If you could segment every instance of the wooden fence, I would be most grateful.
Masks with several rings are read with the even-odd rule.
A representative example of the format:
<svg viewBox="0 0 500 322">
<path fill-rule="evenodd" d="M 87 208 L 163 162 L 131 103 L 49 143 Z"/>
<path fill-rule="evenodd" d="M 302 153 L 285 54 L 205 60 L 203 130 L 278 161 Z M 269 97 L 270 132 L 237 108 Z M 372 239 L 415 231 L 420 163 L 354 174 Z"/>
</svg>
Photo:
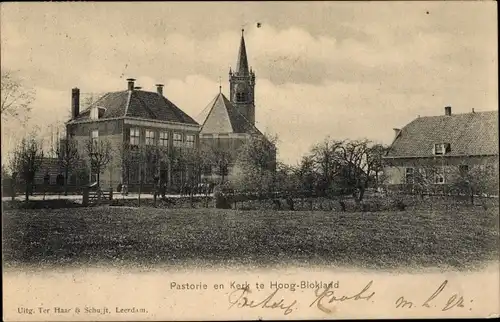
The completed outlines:
<svg viewBox="0 0 500 322">
<path fill-rule="evenodd" d="M 93 204 L 102 204 L 109 203 L 113 198 L 113 191 L 111 190 L 99 190 L 91 191 L 90 189 L 86 188 L 83 192 L 83 200 L 82 205 L 87 206 Z"/>
</svg>

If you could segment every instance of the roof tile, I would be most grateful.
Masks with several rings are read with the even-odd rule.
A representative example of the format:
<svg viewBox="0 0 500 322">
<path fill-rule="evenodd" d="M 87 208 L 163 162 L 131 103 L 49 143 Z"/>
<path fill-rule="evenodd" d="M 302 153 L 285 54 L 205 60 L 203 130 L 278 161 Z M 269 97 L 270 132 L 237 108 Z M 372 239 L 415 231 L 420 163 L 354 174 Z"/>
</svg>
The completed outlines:
<svg viewBox="0 0 500 322">
<path fill-rule="evenodd" d="M 488 111 L 462 114 L 458 114 L 447 116 L 420 117 L 407 124 L 402 130 L 391 146 L 386 157 L 429 157 L 434 155 L 433 150 L 434 144 L 445 143 L 450 143 L 451 151 L 446 155 L 450 156 L 491 155 L 498 155 L 499 151 L 498 142 L 498 111 Z"/>
<path fill-rule="evenodd" d="M 131 93 L 129 101 L 129 91 L 111 92 L 106 94 L 93 104 L 106 109 L 101 118 L 102 119 L 127 116 L 182 123 L 193 124 L 198 124 L 195 120 L 188 115 L 168 99 L 158 93 L 139 90 L 135 90 Z M 76 120 L 82 120 L 89 119 L 90 113 L 90 107 L 80 113 Z"/>
</svg>

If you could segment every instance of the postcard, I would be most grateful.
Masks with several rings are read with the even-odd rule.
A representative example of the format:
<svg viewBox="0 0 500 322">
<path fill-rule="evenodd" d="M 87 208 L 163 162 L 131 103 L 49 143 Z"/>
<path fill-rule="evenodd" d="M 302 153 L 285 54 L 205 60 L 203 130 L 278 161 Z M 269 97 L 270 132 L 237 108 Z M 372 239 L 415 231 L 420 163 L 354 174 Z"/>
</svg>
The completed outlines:
<svg viewBox="0 0 500 322">
<path fill-rule="evenodd" d="M 499 317 L 500 286 L 497 10 L 495 2 L 312 2 L 226 2 L 8 3 L 1 4 L 1 82 L 3 319 L 7 321 L 129 321 L 342 319 Z"/>
</svg>

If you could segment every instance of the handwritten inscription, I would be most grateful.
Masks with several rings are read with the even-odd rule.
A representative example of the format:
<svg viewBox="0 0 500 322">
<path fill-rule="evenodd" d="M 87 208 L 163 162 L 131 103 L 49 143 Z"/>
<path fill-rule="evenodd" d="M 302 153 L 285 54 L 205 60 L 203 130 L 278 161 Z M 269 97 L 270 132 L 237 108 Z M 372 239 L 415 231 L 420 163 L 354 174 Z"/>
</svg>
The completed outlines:
<svg viewBox="0 0 500 322">
<path fill-rule="evenodd" d="M 253 308 L 274 309 L 282 311 L 284 315 L 288 315 L 297 310 L 299 303 L 294 297 L 287 298 L 283 295 L 294 294 L 293 287 L 276 288 L 268 295 L 262 296 L 261 293 L 262 288 L 257 287 L 258 292 L 251 293 L 250 284 L 245 283 L 231 288 L 234 290 L 229 294 L 229 308 L 235 307 L 240 308 Z M 308 306 L 319 310 L 325 313 L 330 314 L 334 313 L 337 304 L 348 302 L 368 303 L 372 304 L 376 302 L 376 294 L 373 281 L 370 281 L 362 287 L 356 290 L 342 291 L 338 289 L 338 284 L 326 284 L 324 288 L 319 287 L 314 290 L 312 299 Z M 448 281 L 446 280 L 433 292 L 429 292 L 430 295 L 423 300 L 417 301 L 400 295 L 394 302 L 397 309 L 411 309 L 419 307 L 428 308 L 437 308 L 444 312 L 456 308 L 465 308 L 465 301 L 463 296 L 452 292 L 447 292 Z M 386 301 L 385 297 L 382 301 Z"/>
<path fill-rule="evenodd" d="M 443 311 L 447 311 L 452 309 L 456 307 L 459 308 L 464 308 L 464 297 L 454 293 L 446 295 L 443 292 L 448 284 L 447 279 L 421 304 L 421 307 L 430 308 L 439 308 Z M 412 308 L 416 307 L 415 303 L 402 296 L 397 299 L 395 303 L 397 308 Z"/>
<path fill-rule="evenodd" d="M 278 293 L 279 289 L 277 289 L 265 298 L 261 300 L 251 300 L 249 297 L 250 291 L 249 287 L 244 287 L 246 288 L 237 289 L 230 293 L 229 298 L 230 308 L 234 306 L 241 308 L 245 307 L 254 308 L 274 309 L 283 310 L 283 315 L 288 315 L 294 311 L 294 307 L 297 303 L 296 299 L 290 302 L 285 301 L 283 298 L 279 299 L 275 298 L 276 294 Z"/>
<path fill-rule="evenodd" d="M 366 301 L 370 301 L 375 294 L 375 292 L 370 292 L 370 288 L 374 281 L 370 281 L 362 290 L 352 295 L 339 295 L 337 290 L 337 294 L 335 290 L 331 290 L 331 285 L 324 290 L 316 289 L 315 294 L 316 298 L 309 306 L 311 307 L 315 305 L 320 310 L 326 313 L 330 313 L 333 311 L 327 307 L 326 304 L 330 304 L 334 302 L 357 301 L 363 300 Z"/>
</svg>

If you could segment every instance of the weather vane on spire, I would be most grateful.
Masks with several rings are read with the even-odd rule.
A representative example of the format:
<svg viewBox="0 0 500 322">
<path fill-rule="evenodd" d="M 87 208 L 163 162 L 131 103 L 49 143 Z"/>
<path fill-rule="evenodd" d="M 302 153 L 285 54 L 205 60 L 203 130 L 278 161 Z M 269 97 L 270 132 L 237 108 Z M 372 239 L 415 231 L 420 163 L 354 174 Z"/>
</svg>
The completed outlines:
<svg viewBox="0 0 500 322">
<path fill-rule="evenodd" d="M 221 76 L 219 76 L 219 91 L 221 94 L 221 87 L 222 89 L 221 80 Z"/>
</svg>

